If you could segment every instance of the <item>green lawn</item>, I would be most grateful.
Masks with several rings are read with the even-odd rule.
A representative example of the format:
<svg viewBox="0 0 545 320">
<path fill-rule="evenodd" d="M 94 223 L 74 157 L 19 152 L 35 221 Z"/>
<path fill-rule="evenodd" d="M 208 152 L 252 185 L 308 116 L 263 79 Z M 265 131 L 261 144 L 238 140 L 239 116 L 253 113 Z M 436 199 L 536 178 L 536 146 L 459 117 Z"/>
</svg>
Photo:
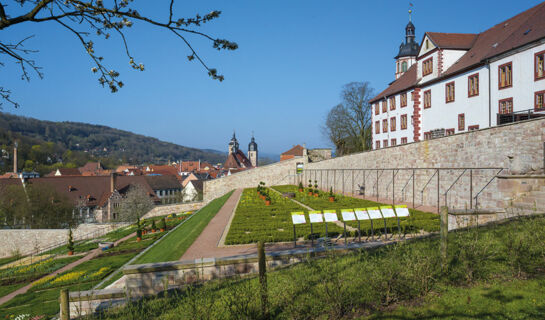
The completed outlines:
<svg viewBox="0 0 545 320">
<path fill-rule="evenodd" d="M 366 251 L 356 251 L 345 256 L 331 251 L 325 258 L 309 260 L 288 268 L 267 273 L 268 308 L 272 319 L 542 319 L 545 310 L 545 217 L 534 218 L 523 218 L 506 224 L 448 233 L 448 257 L 446 261 L 441 260 L 438 237 L 422 239 Z M 255 319 L 261 317 L 259 280 L 255 277 L 235 278 L 209 282 L 190 287 L 168 298 L 158 297 L 141 301 L 123 308 L 113 309 L 99 319 Z"/>
<path fill-rule="evenodd" d="M 233 192 L 231 191 L 225 195 L 212 201 L 207 205 L 198 211 L 174 231 L 170 233 L 162 239 L 152 248 L 132 263 L 137 264 L 168 261 L 174 261 L 179 259 L 191 245 L 224 204 Z"/>
</svg>

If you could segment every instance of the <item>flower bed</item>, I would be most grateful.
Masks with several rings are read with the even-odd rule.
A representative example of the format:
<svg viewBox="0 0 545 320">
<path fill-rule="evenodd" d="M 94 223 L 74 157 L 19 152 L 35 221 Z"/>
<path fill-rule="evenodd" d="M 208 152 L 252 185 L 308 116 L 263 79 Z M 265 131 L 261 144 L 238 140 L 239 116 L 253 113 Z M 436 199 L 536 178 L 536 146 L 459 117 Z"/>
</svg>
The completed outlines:
<svg viewBox="0 0 545 320">
<path fill-rule="evenodd" d="M 271 204 L 267 206 L 263 200 L 258 195 L 256 188 L 250 188 L 243 191 L 225 242 L 227 245 L 254 243 L 260 240 L 267 242 L 293 241 L 293 226 L 291 218 L 291 212 L 300 211 L 306 211 L 305 209 L 289 199 L 283 197 L 275 192 L 270 192 Z M 297 236 L 307 238 L 311 235 L 309 223 L 302 225 L 296 225 Z M 316 237 L 325 236 L 325 224 L 313 225 L 313 231 Z M 333 223 L 328 223 L 328 231 L 331 236 L 342 232 L 343 229 Z"/>
<path fill-rule="evenodd" d="M 329 193 L 321 192 L 318 197 L 308 195 L 305 191 L 299 192 L 297 186 L 293 185 L 285 185 L 283 186 L 276 186 L 272 188 L 280 192 L 293 192 L 296 196 L 296 200 L 316 210 L 336 210 L 340 220 L 341 218 L 341 209 L 351 209 L 373 207 L 383 206 L 386 205 L 372 201 L 355 198 L 338 194 L 334 194 L 335 202 L 329 202 Z M 403 232 L 413 232 L 422 230 L 428 232 L 434 232 L 439 231 L 440 225 L 440 219 L 438 215 L 433 213 L 418 211 L 420 210 L 409 209 L 410 213 L 410 218 L 400 218 L 400 224 Z M 388 233 L 394 233 L 398 232 L 397 227 L 397 219 L 387 219 L 387 227 Z M 363 236 L 371 234 L 371 223 L 367 221 L 360 223 Z M 373 227 L 375 236 L 384 232 L 384 224 L 381 220 L 380 223 L 373 223 Z M 357 222 L 347 222 L 347 226 L 357 227 Z"/>
</svg>

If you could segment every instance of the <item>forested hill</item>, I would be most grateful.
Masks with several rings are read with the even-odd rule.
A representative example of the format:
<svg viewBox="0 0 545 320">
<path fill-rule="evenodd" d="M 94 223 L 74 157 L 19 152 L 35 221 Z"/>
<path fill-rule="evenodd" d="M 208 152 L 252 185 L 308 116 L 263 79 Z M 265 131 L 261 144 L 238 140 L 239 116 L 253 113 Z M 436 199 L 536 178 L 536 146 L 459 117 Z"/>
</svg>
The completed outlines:
<svg viewBox="0 0 545 320">
<path fill-rule="evenodd" d="M 225 161 L 225 156 L 219 152 L 211 152 L 161 141 L 155 138 L 145 136 L 104 126 L 73 122 L 56 122 L 39 120 L 0 112 L 0 148 L 11 153 L 14 140 L 18 140 L 20 147 L 19 163 L 26 160 L 31 160 L 39 164 L 46 162 L 50 165 L 61 160 L 66 163 L 69 159 L 61 159 L 78 155 L 76 162 L 84 162 L 83 158 L 96 159 L 103 159 L 109 164 L 124 163 L 138 164 L 147 163 L 159 163 L 178 160 L 200 160 L 217 163 Z M 0 171 L 8 171 L 8 156 L 5 151 L 3 155 L 4 169 L 0 163 Z M 25 168 L 29 167 L 30 163 L 24 163 Z M 41 153 L 39 160 L 35 153 Z"/>
</svg>

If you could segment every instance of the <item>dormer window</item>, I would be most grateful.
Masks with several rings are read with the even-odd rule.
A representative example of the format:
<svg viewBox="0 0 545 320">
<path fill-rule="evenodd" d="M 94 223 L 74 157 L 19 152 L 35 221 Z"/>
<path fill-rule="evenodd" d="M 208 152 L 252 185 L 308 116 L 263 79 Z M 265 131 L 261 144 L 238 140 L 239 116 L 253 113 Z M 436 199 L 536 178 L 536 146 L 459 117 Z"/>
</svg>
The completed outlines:
<svg viewBox="0 0 545 320">
<path fill-rule="evenodd" d="M 430 58 L 423 61 L 422 64 L 422 74 L 423 78 L 425 76 L 433 73 L 433 57 L 430 57 Z"/>
</svg>

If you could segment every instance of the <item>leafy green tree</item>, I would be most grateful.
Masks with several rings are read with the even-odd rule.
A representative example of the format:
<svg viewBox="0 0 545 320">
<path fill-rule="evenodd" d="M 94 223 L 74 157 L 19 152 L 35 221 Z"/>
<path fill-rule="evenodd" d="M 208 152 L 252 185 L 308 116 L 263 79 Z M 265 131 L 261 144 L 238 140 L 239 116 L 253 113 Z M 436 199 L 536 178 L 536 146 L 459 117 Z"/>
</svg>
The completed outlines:
<svg viewBox="0 0 545 320">
<path fill-rule="evenodd" d="M 64 228 L 76 225 L 78 222 L 74 214 L 75 206 L 67 197 L 57 192 L 49 186 L 42 184 L 28 184 L 26 188 L 30 206 L 30 213 L 26 220 L 26 222 L 31 228 L 36 229 L 40 228 L 49 229 Z"/>
<path fill-rule="evenodd" d="M 0 190 L 0 225 L 12 228 L 18 227 L 29 218 L 30 212 L 29 203 L 25 192 L 22 186 L 12 185 Z"/>
</svg>

